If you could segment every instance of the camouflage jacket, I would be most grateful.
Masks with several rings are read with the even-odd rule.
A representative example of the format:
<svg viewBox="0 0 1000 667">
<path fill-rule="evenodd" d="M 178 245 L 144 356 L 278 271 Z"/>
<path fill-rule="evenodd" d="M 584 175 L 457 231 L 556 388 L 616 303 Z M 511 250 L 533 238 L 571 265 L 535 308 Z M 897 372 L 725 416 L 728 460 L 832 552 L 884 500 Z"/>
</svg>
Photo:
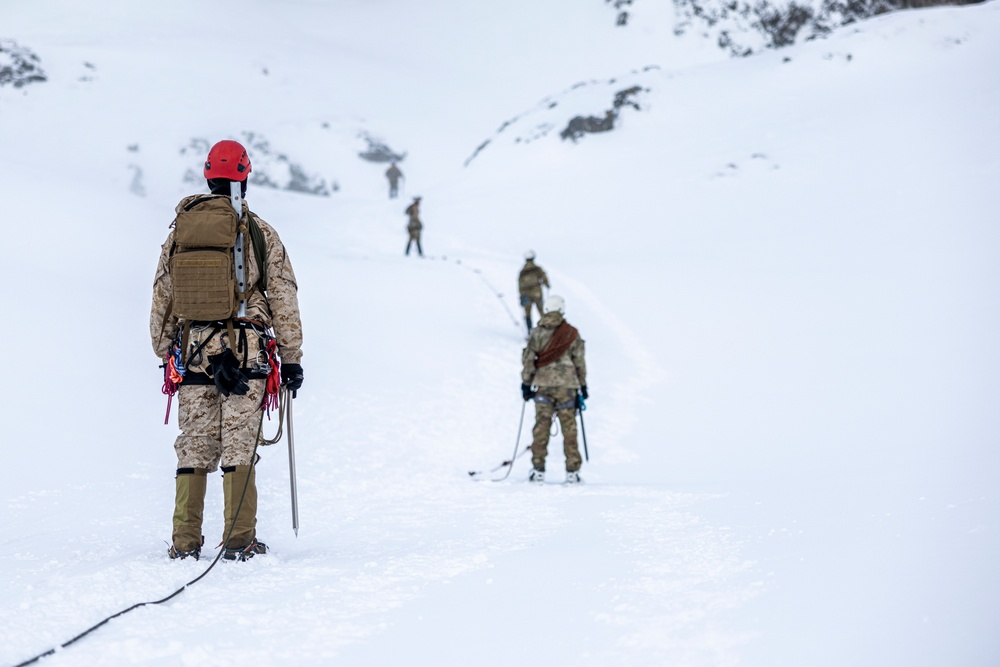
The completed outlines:
<svg viewBox="0 0 1000 667">
<path fill-rule="evenodd" d="M 290 363 L 301 363 L 302 330 L 297 298 L 297 284 L 289 257 L 276 231 L 267 223 L 255 215 L 266 241 L 268 290 L 265 296 L 259 289 L 253 289 L 247 303 L 247 318 L 261 322 L 273 328 L 282 361 Z M 164 326 L 164 322 L 172 296 L 170 269 L 171 252 L 174 246 L 174 231 L 172 228 L 162 248 L 154 280 L 151 312 L 149 324 L 153 350 L 160 360 L 168 354 L 172 342 L 184 323 L 172 313 Z M 260 272 L 250 238 L 246 239 L 247 279 L 249 285 L 257 285 Z M 221 341 L 227 335 L 223 334 L 215 338 L 204 350 L 204 357 L 221 349 Z M 178 213 L 195 198 L 210 195 L 193 195 L 183 199 L 175 208 Z M 192 330 L 191 342 L 196 343 L 201 339 L 202 333 Z M 202 372 L 204 364 L 190 364 L 190 370 Z M 255 346 L 251 344 L 250 355 L 256 354 Z M 250 212 L 244 201 L 244 215 Z"/>
<path fill-rule="evenodd" d="M 401 170 L 397 166 L 393 165 L 385 172 L 386 177 L 388 178 L 391 183 L 396 183 L 402 175 Z"/>
<path fill-rule="evenodd" d="M 585 344 L 582 338 L 578 337 L 558 360 L 541 368 L 536 369 L 535 362 L 537 355 L 547 347 L 556 329 L 563 321 L 563 316 L 557 312 L 550 312 L 543 315 L 538 325 L 531 331 L 528 342 L 522 353 L 522 383 L 539 387 L 552 387 L 577 388 L 586 384 Z"/>
<path fill-rule="evenodd" d="M 518 282 L 519 292 L 521 296 L 532 296 L 540 299 L 542 296 L 542 285 L 549 287 L 549 282 L 547 276 L 542 268 L 534 263 L 533 260 L 527 260 L 524 266 L 519 273 Z"/>
<path fill-rule="evenodd" d="M 422 223 L 419 217 L 419 210 L 418 206 L 415 202 L 406 208 L 405 212 L 409 217 L 409 221 L 407 226 L 407 230 L 412 232 L 422 230 Z"/>
</svg>

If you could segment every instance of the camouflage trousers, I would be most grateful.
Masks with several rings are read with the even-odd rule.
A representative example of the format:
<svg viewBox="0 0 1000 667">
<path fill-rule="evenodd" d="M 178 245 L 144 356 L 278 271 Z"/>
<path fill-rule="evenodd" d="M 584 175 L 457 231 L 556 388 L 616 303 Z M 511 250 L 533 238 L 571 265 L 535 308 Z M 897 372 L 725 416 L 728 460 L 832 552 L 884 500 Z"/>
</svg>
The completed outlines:
<svg viewBox="0 0 1000 667">
<path fill-rule="evenodd" d="M 522 294 L 520 297 L 520 302 L 525 310 L 525 319 L 531 321 L 532 306 L 537 307 L 538 313 L 540 318 L 544 313 L 543 306 L 543 298 L 541 294 Z"/>
<path fill-rule="evenodd" d="M 174 446 L 178 461 L 177 468 L 197 468 L 212 472 L 218 469 L 220 461 L 224 467 L 250 465 L 260 424 L 260 411 L 265 389 L 265 380 L 249 380 L 249 392 L 244 396 L 231 395 L 227 397 L 222 396 L 214 385 L 182 385 L 178 393 L 180 435 L 176 438 Z"/>
<path fill-rule="evenodd" d="M 406 247 L 405 255 L 409 255 L 411 247 L 415 241 L 418 254 L 422 257 L 423 255 L 422 248 L 420 239 L 421 233 L 418 229 L 417 231 L 409 231 L 409 240 Z"/>
<path fill-rule="evenodd" d="M 544 471 L 551 425 L 554 414 L 558 416 L 563 431 L 563 444 L 567 471 L 572 472 L 580 469 L 582 462 L 577 440 L 576 407 L 577 388 L 539 387 L 535 398 L 536 404 L 536 418 L 533 430 L 532 457 L 533 467 Z M 556 410 L 555 406 L 571 402 L 573 407 Z"/>
</svg>

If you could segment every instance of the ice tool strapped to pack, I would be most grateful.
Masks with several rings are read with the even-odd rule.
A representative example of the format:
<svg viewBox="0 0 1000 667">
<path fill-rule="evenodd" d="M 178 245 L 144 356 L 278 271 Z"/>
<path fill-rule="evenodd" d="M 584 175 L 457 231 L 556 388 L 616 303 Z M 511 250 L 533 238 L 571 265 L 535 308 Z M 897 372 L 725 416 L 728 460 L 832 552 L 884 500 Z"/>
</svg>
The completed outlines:
<svg viewBox="0 0 1000 667">
<path fill-rule="evenodd" d="M 165 361 L 165 381 L 163 390 L 168 396 L 167 421 L 169 416 L 171 398 L 183 380 L 185 367 L 190 365 L 192 353 L 185 360 L 192 323 L 217 323 L 225 325 L 231 346 L 237 344 L 232 320 L 245 317 L 247 300 L 252 290 L 258 290 L 267 297 L 267 255 L 266 240 L 258 222 L 250 212 L 243 216 L 242 183 L 233 180 L 229 199 L 213 195 L 198 197 L 189 202 L 178 214 L 174 222 L 174 241 L 169 258 L 172 292 L 161 327 L 161 336 L 172 314 L 184 321 L 179 342 Z M 259 276 L 255 285 L 248 291 L 244 238 L 250 236 Z M 171 373 L 171 362 L 177 372 Z M 173 362 L 174 350 L 178 352 Z"/>
<path fill-rule="evenodd" d="M 195 198 L 180 211 L 174 223 L 174 243 L 170 251 L 171 299 L 164 318 L 163 330 L 172 314 L 185 321 L 181 337 L 181 349 L 185 351 L 192 322 L 224 322 L 233 342 L 232 319 L 246 316 L 246 301 L 252 290 L 267 291 L 266 242 L 260 226 L 252 214 L 244 216 L 238 182 L 234 182 L 233 195 L 228 199 L 213 195 Z M 244 238 L 248 234 L 250 238 L 259 272 L 259 279 L 251 290 L 247 289 Z"/>
</svg>

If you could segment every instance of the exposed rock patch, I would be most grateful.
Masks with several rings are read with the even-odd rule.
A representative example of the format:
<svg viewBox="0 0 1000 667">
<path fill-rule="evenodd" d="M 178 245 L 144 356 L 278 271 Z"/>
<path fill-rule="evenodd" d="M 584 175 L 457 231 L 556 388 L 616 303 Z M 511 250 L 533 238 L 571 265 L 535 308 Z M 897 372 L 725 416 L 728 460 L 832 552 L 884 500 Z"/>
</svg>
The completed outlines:
<svg viewBox="0 0 1000 667">
<path fill-rule="evenodd" d="M 642 97 L 651 90 L 645 84 L 660 68 L 654 64 L 621 76 L 604 80 L 594 80 L 577 82 L 561 92 L 543 99 L 534 107 L 503 122 L 493 136 L 480 143 L 464 164 L 467 166 L 488 147 L 496 142 L 503 136 L 513 135 L 513 144 L 529 144 L 547 137 L 554 131 L 558 131 L 561 138 L 575 142 L 588 133 L 606 132 L 618 128 L 622 110 L 627 108 L 637 111 L 645 110 L 646 104 Z M 594 113 L 574 113 L 574 109 L 596 109 L 605 109 Z"/>
<path fill-rule="evenodd" d="M 977 4 L 983 0 L 674 0 L 678 21 L 674 32 L 678 35 L 695 32 L 716 41 L 719 47 L 735 57 L 745 57 L 767 49 L 775 49 L 825 36 L 838 27 L 893 11 L 943 5 Z"/>
<path fill-rule="evenodd" d="M 376 138 L 366 133 L 361 133 L 360 137 L 367 142 L 367 149 L 359 154 L 359 157 L 367 161 L 378 163 L 400 162 L 405 159 L 407 153 L 397 153 L 390 148 L 383 140 Z"/>
<path fill-rule="evenodd" d="M 47 76 L 42 68 L 40 59 L 34 52 L 27 48 L 19 45 L 13 40 L 0 39 L 0 87 L 9 86 L 20 88 L 33 83 L 39 83 L 47 81 Z"/>
<path fill-rule="evenodd" d="M 328 181 L 314 173 L 310 173 L 306 168 L 283 153 L 274 150 L 267 139 L 261 135 L 253 132 L 243 132 L 238 140 L 246 147 L 251 157 L 252 169 L 249 182 L 253 186 L 323 196 L 339 191 L 339 184 L 334 180 Z M 212 146 L 208 140 L 201 138 L 194 138 L 181 150 L 181 154 L 201 161 Z M 204 178 L 201 172 L 192 168 L 187 170 L 184 176 L 184 182 L 204 184 Z"/>
</svg>

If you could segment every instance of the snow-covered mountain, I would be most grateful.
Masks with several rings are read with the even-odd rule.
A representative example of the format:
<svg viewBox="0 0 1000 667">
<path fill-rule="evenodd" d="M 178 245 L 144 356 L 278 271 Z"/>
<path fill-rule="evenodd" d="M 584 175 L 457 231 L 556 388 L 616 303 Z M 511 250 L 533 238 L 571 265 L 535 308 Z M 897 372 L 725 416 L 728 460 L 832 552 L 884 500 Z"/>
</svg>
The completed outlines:
<svg viewBox="0 0 1000 667">
<path fill-rule="evenodd" d="M 220 659 L 282 665 L 509 665 L 989 665 L 1000 657 L 994 620 L 1000 611 L 998 454 L 1000 235 L 992 197 L 1000 172 L 1000 4 L 883 13 L 811 39 L 807 23 L 778 51 L 735 4 L 691 5 L 649 1 L 483 5 L 453 0 L 286 1 L 131 3 L 36 0 L 0 6 L 0 267 L 8 307 L 0 480 L 0 664 L 18 664 L 134 603 L 162 598 L 199 574 L 207 563 L 166 560 L 173 496 L 175 414 L 165 428 L 160 369 L 147 340 L 152 270 L 179 197 L 199 190 L 201 152 L 219 138 L 244 140 L 255 166 L 247 202 L 279 230 L 295 266 L 305 329 L 305 384 L 295 405 L 301 531 L 290 531 L 287 455 L 282 445 L 263 450 L 258 531 L 273 553 L 240 566 L 220 566 L 168 604 L 135 610 L 44 661 L 53 665 L 199 665 Z M 518 431 L 521 331 L 515 287 L 523 250 L 533 247 L 587 344 L 591 395 L 585 417 L 590 458 L 581 488 L 527 486 L 525 457 L 505 483 L 471 482 L 468 475 L 510 457 Z M 427 259 L 405 258 L 404 206 L 422 195 Z M 206 511 L 206 546 L 215 546 L 221 529 L 221 483 L 212 477 Z M 387 200 L 386 159 L 395 157 L 405 175 L 401 198 Z M 555 436 L 548 467 L 558 476 L 563 457 Z M 705 17 L 726 7 L 735 14 L 708 27 Z"/>
</svg>

